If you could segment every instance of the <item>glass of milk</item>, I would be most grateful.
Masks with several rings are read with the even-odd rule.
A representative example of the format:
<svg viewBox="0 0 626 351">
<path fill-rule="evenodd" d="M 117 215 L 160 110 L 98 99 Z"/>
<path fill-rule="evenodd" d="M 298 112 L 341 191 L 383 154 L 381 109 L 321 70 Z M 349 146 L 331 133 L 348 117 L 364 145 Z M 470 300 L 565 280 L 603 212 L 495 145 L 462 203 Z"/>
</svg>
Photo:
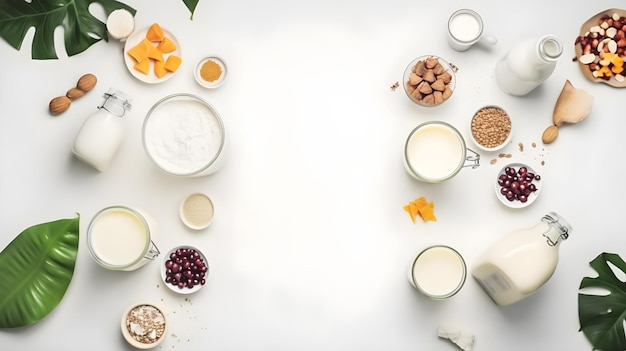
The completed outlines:
<svg viewBox="0 0 626 351">
<path fill-rule="evenodd" d="M 136 210 L 125 206 L 111 206 L 103 209 L 94 215 L 88 227 L 87 238 L 89 250 L 94 260 L 102 267 L 112 270 L 131 271 L 139 268 L 157 257 L 160 252 L 152 240 L 150 226 L 144 216 Z"/>
<path fill-rule="evenodd" d="M 440 300 L 449 298 L 455 295 L 461 289 L 465 282 L 467 273 L 465 261 L 458 251 L 448 246 L 442 245 L 436 245 L 428 247 L 420 252 L 413 261 L 410 267 L 409 274 L 409 280 L 413 287 L 426 296 L 433 299 Z"/>
<path fill-rule="evenodd" d="M 404 152 L 404 164 L 407 171 L 412 177 L 418 180 L 431 183 L 439 183 L 451 178 L 457 174 L 463 167 L 470 166 L 474 168 L 479 167 L 480 155 L 467 148 L 464 139 L 456 128 L 445 122 L 431 121 L 420 124 L 413 129 L 406 140 Z M 472 155 L 468 156 L 468 150 Z"/>
<path fill-rule="evenodd" d="M 479 41 L 484 42 L 490 45 L 494 45 L 497 43 L 497 39 L 491 35 L 483 35 L 483 21 L 479 14 L 472 10 L 468 9 L 461 9 L 454 12 L 450 17 L 448 21 L 448 43 L 450 47 L 457 51 L 465 51 L 467 50 Z"/>
</svg>

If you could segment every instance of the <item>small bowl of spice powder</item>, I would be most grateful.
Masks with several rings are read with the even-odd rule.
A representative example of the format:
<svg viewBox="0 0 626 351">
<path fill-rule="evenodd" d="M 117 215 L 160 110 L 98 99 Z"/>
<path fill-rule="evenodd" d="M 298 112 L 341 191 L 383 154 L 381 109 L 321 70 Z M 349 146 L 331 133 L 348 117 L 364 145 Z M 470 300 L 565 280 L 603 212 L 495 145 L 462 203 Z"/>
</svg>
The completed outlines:
<svg viewBox="0 0 626 351">
<path fill-rule="evenodd" d="M 214 215 L 214 206 L 212 201 L 206 194 L 200 193 L 194 193 L 185 198 L 180 207 L 180 217 L 184 224 L 188 227 L 195 230 L 201 230 L 207 228 L 212 222 Z"/>
<path fill-rule="evenodd" d="M 196 81 L 202 86 L 206 88 L 216 88 L 222 85 L 224 81 L 226 74 L 226 66 L 224 62 L 218 57 L 212 56 L 214 57 L 207 57 L 201 60 L 196 67 L 194 74 Z"/>
<path fill-rule="evenodd" d="M 471 137 L 473 141 L 478 147 L 484 151 L 497 151 L 509 144 L 512 138 L 512 125 L 510 116 L 501 108 L 496 106 L 485 106 L 477 111 L 472 118 L 470 126 L 471 130 Z"/>
<path fill-rule="evenodd" d="M 121 330 L 124 337 L 131 346 L 140 349 L 149 349 L 158 346 L 165 338 L 167 327 L 166 317 L 162 309 L 151 303 L 140 303 L 132 305 L 126 309 L 121 318 Z"/>
</svg>

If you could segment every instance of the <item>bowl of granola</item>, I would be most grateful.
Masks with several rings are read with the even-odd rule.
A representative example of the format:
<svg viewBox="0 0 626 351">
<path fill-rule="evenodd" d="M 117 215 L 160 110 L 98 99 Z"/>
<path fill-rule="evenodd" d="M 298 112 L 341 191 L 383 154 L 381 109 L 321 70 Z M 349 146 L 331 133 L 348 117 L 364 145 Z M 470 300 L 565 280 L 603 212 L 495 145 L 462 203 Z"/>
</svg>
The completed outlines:
<svg viewBox="0 0 626 351">
<path fill-rule="evenodd" d="M 132 346 L 139 349 L 150 349 L 159 345 L 165 337 L 168 326 L 165 313 L 162 308 L 155 304 L 146 302 L 134 303 L 126 309 L 122 315 L 121 320 L 121 330 L 125 340 Z"/>
</svg>

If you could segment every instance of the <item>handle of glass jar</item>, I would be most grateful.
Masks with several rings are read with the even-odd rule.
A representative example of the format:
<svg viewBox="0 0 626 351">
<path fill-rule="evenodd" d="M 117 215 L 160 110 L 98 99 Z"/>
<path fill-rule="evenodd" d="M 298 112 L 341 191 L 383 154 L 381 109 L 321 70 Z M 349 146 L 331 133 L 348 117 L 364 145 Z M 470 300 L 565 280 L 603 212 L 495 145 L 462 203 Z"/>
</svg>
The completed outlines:
<svg viewBox="0 0 626 351">
<path fill-rule="evenodd" d="M 467 151 L 473 154 L 474 155 L 467 155 L 465 159 L 465 163 L 464 163 L 463 167 L 470 167 L 470 165 L 472 169 L 474 169 L 480 166 L 480 155 L 476 152 L 468 148 L 466 148 Z"/>
<path fill-rule="evenodd" d="M 150 247 L 149 249 L 144 256 L 144 258 L 151 260 L 154 260 L 160 253 L 159 249 L 158 248 L 155 243 L 151 240 L 150 243 Z"/>
</svg>

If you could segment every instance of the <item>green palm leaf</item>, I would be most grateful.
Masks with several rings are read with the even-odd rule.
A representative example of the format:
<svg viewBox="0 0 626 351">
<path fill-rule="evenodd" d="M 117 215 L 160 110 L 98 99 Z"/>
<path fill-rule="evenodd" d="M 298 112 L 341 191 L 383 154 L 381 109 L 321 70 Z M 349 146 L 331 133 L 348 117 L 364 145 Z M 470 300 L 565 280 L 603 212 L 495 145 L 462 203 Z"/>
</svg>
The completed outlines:
<svg viewBox="0 0 626 351">
<path fill-rule="evenodd" d="M 584 277 L 581 282 L 580 288 L 598 288 L 609 293 L 608 295 L 600 294 L 595 295 L 579 293 L 578 303 L 579 319 L 581 330 L 596 350 L 610 351 L 626 349 L 626 340 L 624 332 L 624 323 L 626 319 L 626 282 L 620 280 L 609 264 L 610 262 L 617 271 L 622 270 L 622 277 L 626 272 L 626 264 L 618 254 L 602 253 L 589 263 L 598 274 L 596 278 Z"/>
<path fill-rule="evenodd" d="M 104 9 L 107 15 L 117 9 L 123 8 L 129 10 L 133 15 L 137 12 L 132 8 L 115 0 L 37 0 L 29 2 L 22 0 L 1 0 L 0 5 L 0 36 L 14 48 L 20 50 L 26 34 L 31 27 L 36 28 L 32 43 L 32 59 L 58 59 L 54 43 L 54 30 L 61 25 L 64 29 L 64 40 L 66 53 L 71 56 L 81 53 L 97 42 L 103 39 L 108 41 L 108 37 L 105 24 L 92 15 L 89 11 L 89 6 L 95 2 L 99 3 Z"/>
<path fill-rule="evenodd" d="M 79 216 L 72 219 L 63 219 L 51 222 L 34 225 L 26 229 L 15 238 L 0 254 L 0 312 L 0 328 L 15 328 L 35 323 L 44 317 L 56 307 L 63 297 L 69 285 L 73 275 L 78 250 L 79 234 Z"/>
</svg>

